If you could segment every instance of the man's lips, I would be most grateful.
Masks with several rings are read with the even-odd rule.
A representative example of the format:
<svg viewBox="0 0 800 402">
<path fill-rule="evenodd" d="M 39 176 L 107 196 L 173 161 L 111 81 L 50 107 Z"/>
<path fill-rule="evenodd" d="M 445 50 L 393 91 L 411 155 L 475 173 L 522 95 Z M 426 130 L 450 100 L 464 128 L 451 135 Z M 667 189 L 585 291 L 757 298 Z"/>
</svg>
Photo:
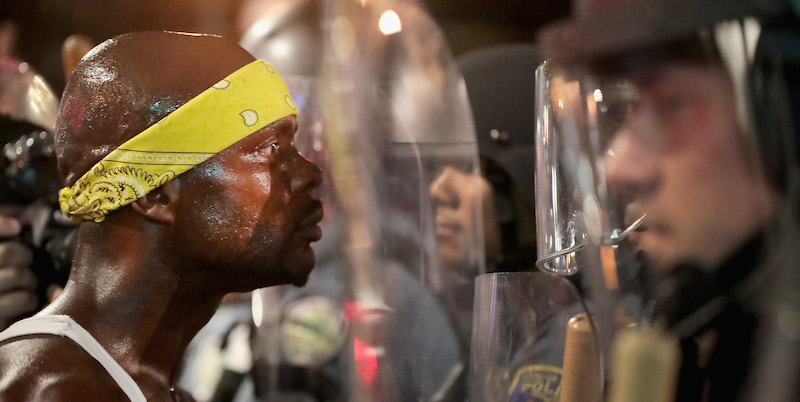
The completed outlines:
<svg viewBox="0 0 800 402">
<path fill-rule="evenodd" d="M 633 243 L 641 242 L 643 238 L 647 237 L 651 241 L 661 242 L 665 238 L 670 236 L 673 231 L 671 226 L 653 221 L 651 222 L 647 222 L 639 226 L 628 235 L 628 239 Z"/>
<path fill-rule="evenodd" d="M 450 221 L 436 221 L 436 233 L 437 237 L 451 237 L 456 235 L 461 229 L 461 225 L 456 222 Z"/>
<path fill-rule="evenodd" d="M 635 243 L 639 240 L 643 232 L 647 231 L 647 227 L 650 222 L 647 214 L 643 213 L 637 213 L 632 210 L 627 210 L 625 218 L 625 229 L 619 234 L 620 238 L 628 240 Z"/>
<path fill-rule="evenodd" d="M 643 225 L 638 227 L 632 231 L 628 234 L 628 240 L 635 243 L 638 242 L 643 233 L 645 233 L 647 230 L 646 226 Z"/>
<path fill-rule="evenodd" d="M 324 214 L 321 202 L 317 200 L 314 200 L 309 208 L 306 216 L 298 223 L 297 232 L 303 238 L 310 242 L 314 242 L 320 240 L 322 233 L 320 226 L 318 224 L 322 221 Z"/>
</svg>

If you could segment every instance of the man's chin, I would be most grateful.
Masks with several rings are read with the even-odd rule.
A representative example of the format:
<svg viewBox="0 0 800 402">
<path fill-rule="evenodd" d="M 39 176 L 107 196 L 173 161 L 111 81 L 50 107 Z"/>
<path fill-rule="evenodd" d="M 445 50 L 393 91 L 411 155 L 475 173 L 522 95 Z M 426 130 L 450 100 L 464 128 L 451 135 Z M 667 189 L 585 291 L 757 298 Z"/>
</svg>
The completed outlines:
<svg viewBox="0 0 800 402">
<path fill-rule="evenodd" d="M 654 271 L 660 274 L 666 274 L 674 270 L 677 265 L 681 262 L 679 258 L 676 258 L 676 253 L 665 244 L 661 244 L 657 246 L 640 243 L 640 250 L 646 254 L 647 258 L 647 266 Z"/>
<path fill-rule="evenodd" d="M 645 232 L 638 234 L 635 239 L 636 243 L 636 249 L 644 253 L 647 257 L 647 266 L 651 269 L 656 272 L 662 273 L 666 271 L 665 265 L 666 259 L 663 241 L 654 241 L 652 234 L 653 233 Z"/>
<path fill-rule="evenodd" d="M 308 280 L 308 276 L 304 276 L 306 277 L 299 278 L 291 283 L 294 287 L 301 288 L 305 286 L 307 284 Z"/>
<path fill-rule="evenodd" d="M 469 266 L 474 264 L 469 264 L 470 262 L 469 254 L 465 252 L 463 247 L 458 247 L 451 245 L 439 244 L 439 262 L 442 267 L 449 270 L 459 270 L 472 268 Z"/>
<path fill-rule="evenodd" d="M 295 262 L 291 266 L 287 267 L 290 273 L 290 277 L 288 283 L 297 287 L 302 287 L 306 284 L 311 273 L 315 266 L 316 262 L 314 253 L 310 248 Z"/>
</svg>

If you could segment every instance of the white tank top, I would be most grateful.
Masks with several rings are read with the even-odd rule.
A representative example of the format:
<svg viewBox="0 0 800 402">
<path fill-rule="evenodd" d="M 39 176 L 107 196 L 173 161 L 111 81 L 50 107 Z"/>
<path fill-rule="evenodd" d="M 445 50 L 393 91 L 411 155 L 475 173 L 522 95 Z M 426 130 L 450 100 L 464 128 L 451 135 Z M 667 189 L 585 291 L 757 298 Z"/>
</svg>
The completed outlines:
<svg viewBox="0 0 800 402">
<path fill-rule="evenodd" d="M 68 316 L 64 315 L 44 315 L 42 316 L 35 316 L 19 321 L 0 333 L 0 342 L 13 338 L 31 335 L 56 335 L 69 338 L 82 348 L 102 365 L 132 402 L 146 402 L 146 399 L 136 383 L 94 338 L 90 333 Z"/>
</svg>

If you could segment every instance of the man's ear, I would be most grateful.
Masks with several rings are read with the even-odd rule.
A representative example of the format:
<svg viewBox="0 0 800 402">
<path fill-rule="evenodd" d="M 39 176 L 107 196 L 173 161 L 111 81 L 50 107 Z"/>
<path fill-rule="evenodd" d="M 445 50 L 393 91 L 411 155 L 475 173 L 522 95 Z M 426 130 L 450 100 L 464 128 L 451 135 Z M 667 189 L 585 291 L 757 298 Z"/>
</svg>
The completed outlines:
<svg viewBox="0 0 800 402">
<path fill-rule="evenodd" d="M 179 185 L 177 180 L 170 180 L 130 204 L 134 211 L 142 216 L 146 219 L 157 223 L 170 224 L 174 222 L 174 218 L 179 195 Z"/>
</svg>

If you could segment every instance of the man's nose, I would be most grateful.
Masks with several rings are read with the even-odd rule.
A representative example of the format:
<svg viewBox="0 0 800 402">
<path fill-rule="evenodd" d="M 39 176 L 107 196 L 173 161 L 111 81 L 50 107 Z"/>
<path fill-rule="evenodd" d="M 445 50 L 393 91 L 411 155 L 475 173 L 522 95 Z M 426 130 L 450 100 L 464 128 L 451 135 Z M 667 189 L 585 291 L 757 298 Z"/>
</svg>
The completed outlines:
<svg viewBox="0 0 800 402">
<path fill-rule="evenodd" d="M 454 180 L 457 173 L 454 167 L 446 166 L 430 185 L 430 193 L 436 205 L 441 205 L 448 206 L 452 208 L 457 208 L 460 201 L 454 186 L 455 185 Z"/>
<path fill-rule="evenodd" d="M 293 165 L 290 187 L 293 193 L 297 193 L 303 191 L 310 191 L 320 186 L 322 182 L 322 173 L 319 167 L 312 162 L 298 154 Z"/>
<path fill-rule="evenodd" d="M 623 128 L 616 135 L 604 157 L 607 185 L 612 196 L 624 201 L 631 202 L 653 192 L 657 187 L 659 178 L 655 156 L 642 147 L 637 145 L 632 131 L 628 128 Z"/>
</svg>

